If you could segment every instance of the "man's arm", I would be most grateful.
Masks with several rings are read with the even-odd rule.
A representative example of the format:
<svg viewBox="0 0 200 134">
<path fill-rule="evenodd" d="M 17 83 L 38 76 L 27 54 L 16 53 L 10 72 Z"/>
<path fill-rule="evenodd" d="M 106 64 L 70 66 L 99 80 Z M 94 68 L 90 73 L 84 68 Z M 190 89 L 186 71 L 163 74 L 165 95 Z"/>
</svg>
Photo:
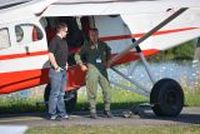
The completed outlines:
<svg viewBox="0 0 200 134">
<path fill-rule="evenodd" d="M 48 54 L 51 65 L 53 66 L 56 71 L 59 67 L 56 61 L 54 54 L 52 52 L 48 52 L 50 53 Z"/>
<path fill-rule="evenodd" d="M 80 51 L 75 54 L 75 59 L 76 63 L 80 66 L 82 71 L 86 71 L 87 70 L 87 66 L 83 64 L 83 62 L 81 58 L 81 56 L 82 56 L 86 53 L 86 49 L 87 49 L 85 45 L 85 44 L 81 47 Z"/>
<path fill-rule="evenodd" d="M 110 64 L 107 62 L 110 60 L 111 56 L 111 49 L 105 42 L 105 46 L 106 56 L 106 66 L 109 67 L 110 67 Z"/>
</svg>

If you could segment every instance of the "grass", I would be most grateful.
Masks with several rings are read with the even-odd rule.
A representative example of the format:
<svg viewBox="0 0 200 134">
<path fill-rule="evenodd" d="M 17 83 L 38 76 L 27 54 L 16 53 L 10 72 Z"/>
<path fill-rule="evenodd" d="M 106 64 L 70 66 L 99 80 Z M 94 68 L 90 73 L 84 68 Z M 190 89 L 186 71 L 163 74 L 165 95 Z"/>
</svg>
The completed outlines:
<svg viewBox="0 0 200 134">
<path fill-rule="evenodd" d="M 131 124 L 129 125 L 109 125 L 111 126 L 105 125 L 107 126 L 101 125 L 82 125 L 62 126 L 40 127 L 34 127 L 27 130 L 26 134 L 58 134 L 56 133 L 63 134 L 103 134 L 155 134 L 199 134 L 200 130 L 200 125 L 179 126 L 173 125 L 148 126 L 148 125 L 135 126 L 131 126 Z M 140 103 L 148 101 L 148 98 L 123 90 L 116 88 L 115 87 L 112 91 L 113 97 L 113 104 L 112 108 L 114 109 L 121 108 L 129 108 L 134 105 L 138 103 Z M 195 92 L 189 92 L 192 91 L 188 88 L 184 88 L 186 91 L 186 104 L 190 105 L 191 106 L 195 106 L 200 105 L 200 94 L 196 93 L 198 92 L 200 93 L 200 87 L 193 91 Z M 85 95 L 81 95 L 83 96 L 79 96 L 79 98 L 77 107 L 80 111 L 81 106 L 86 106 L 87 99 Z M 102 96 L 100 93 L 97 100 L 99 110 L 103 108 L 103 103 Z M 195 101 L 192 99 L 196 98 L 196 100 Z"/>
<path fill-rule="evenodd" d="M 42 95 L 38 97 L 29 98 L 25 98 L 15 97 L 13 94 L 13 97 L 1 97 L 0 100 L 0 114 L 16 113 L 35 112 L 45 112 L 46 110 L 46 108 L 44 104 L 37 105 L 37 102 L 42 102 L 43 100 Z M 111 90 L 112 96 L 112 109 L 118 109 L 129 108 L 140 103 L 147 102 L 148 100 L 149 99 L 131 92 L 116 88 L 114 88 Z M 75 109 L 77 111 L 84 111 L 88 110 L 88 107 L 87 98 L 86 94 L 79 94 L 78 98 L 78 102 Z M 98 93 L 97 104 L 97 108 L 98 110 L 102 110 L 104 106 L 103 102 L 103 98 L 101 92 L 99 95 Z"/>
<path fill-rule="evenodd" d="M 45 112 L 46 108 L 44 104 L 38 105 L 35 104 L 38 102 L 42 102 L 43 100 L 42 95 L 39 97 L 31 98 L 9 97 L 5 98 L 7 97 L 0 98 L 0 114 L 15 113 L 35 112 Z M 114 88 L 111 90 L 112 98 L 112 104 L 111 108 L 114 109 L 127 109 L 131 108 L 136 105 L 143 103 L 149 102 L 149 98 L 136 94 L 126 90 L 123 90 L 118 88 Z M 186 86 L 183 86 L 185 95 L 185 104 L 188 106 L 200 106 L 200 85 L 194 89 L 192 89 Z M 88 109 L 87 97 L 85 93 L 83 93 L 78 96 L 78 102 L 75 109 L 77 111 L 87 111 Z M 102 111 L 104 106 L 103 102 L 103 98 L 101 93 L 98 94 L 97 103 L 97 109 Z"/>
<path fill-rule="evenodd" d="M 80 125 L 76 125 L 78 126 L 64 127 L 59 126 L 53 127 L 47 127 L 49 128 L 44 127 L 32 128 L 27 131 L 26 134 L 199 134 L 200 130 L 200 125 L 182 126 L 140 126 L 132 126 L 128 125 L 118 126 L 92 126 Z"/>
<path fill-rule="evenodd" d="M 192 89 L 189 87 L 184 88 L 185 98 L 185 105 L 190 106 L 200 106 L 200 85 L 196 86 L 198 87 Z"/>
<path fill-rule="evenodd" d="M 56 126 L 44 127 L 45 126 L 39 127 L 32 127 L 27 130 L 26 134 L 68 134 L 105 134 L 199 134 L 200 130 L 200 125 L 182 126 L 155 126 L 149 126 L 145 125 L 141 126 L 121 125 L 99 126 L 91 125 L 93 126 L 86 125 L 82 125 L 64 126 L 54 125 Z M 5 97 L 0 99 L 0 114 L 11 113 L 37 112 L 45 112 L 45 105 L 36 106 L 36 101 L 42 101 L 42 97 L 36 98 L 27 98 L 25 99 L 12 97 L 10 98 L 5 98 Z M 140 103 L 148 102 L 149 98 L 144 97 L 128 91 L 117 88 L 113 88 L 111 92 L 112 92 L 112 109 L 129 108 Z M 186 84 L 183 86 L 185 93 L 186 105 L 193 106 L 200 106 L 200 85 L 194 89 L 189 88 Z M 87 95 L 83 92 L 78 98 L 78 103 L 76 107 L 76 111 L 87 110 L 88 105 L 87 102 Z M 97 107 L 99 110 L 103 110 L 103 98 L 100 92 L 97 99 Z"/>
<path fill-rule="evenodd" d="M 32 98 L 27 99 L 19 98 L 1 98 L 0 101 L 0 114 L 8 114 L 23 113 L 28 112 L 26 113 L 33 112 L 38 112 L 45 111 L 45 107 L 44 106 L 40 107 L 39 108 L 36 104 L 36 102 L 40 101 L 39 97 L 38 99 Z"/>
<path fill-rule="evenodd" d="M 199 92 L 188 94 L 186 94 L 186 96 L 185 99 L 186 97 L 186 101 L 185 105 L 190 106 L 200 106 L 200 91 L 197 91 Z"/>
<path fill-rule="evenodd" d="M 148 98 L 145 97 L 134 93 L 129 91 L 123 90 L 118 88 L 114 88 L 111 90 L 112 98 L 112 109 L 120 109 L 129 108 L 139 104 L 142 103 L 148 102 Z M 86 94 L 78 97 L 78 105 L 76 106 L 76 110 L 87 110 L 88 105 L 87 101 L 87 97 Z M 101 93 L 99 93 L 97 97 L 97 109 L 103 109 L 104 105 L 103 101 L 103 97 Z M 99 91 L 101 91 L 100 89 Z"/>
</svg>

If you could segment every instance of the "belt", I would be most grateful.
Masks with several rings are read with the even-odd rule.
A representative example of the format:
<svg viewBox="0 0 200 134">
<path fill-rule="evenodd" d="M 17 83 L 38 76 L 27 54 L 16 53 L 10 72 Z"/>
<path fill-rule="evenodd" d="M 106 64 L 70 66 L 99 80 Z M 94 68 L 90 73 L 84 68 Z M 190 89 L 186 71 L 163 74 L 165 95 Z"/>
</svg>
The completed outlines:
<svg viewBox="0 0 200 134">
<path fill-rule="evenodd" d="M 61 71 L 66 70 L 66 68 L 59 67 Z M 51 68 L 51 69 L 56 70 L 52 65 Z"/>
</svg>

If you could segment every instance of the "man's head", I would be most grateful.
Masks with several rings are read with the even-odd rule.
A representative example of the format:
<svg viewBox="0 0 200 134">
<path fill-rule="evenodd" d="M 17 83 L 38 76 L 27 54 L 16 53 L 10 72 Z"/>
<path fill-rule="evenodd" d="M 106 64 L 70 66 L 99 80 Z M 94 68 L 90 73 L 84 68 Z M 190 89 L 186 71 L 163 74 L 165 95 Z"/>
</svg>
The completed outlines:
<svg viewBox="0 0 200 134">
<path fill-rule="evenodd" d="M 91 41 L 95 44 L 97 43 L 99 34 L 98 31 L 98 29 L 96 28 L 91 28 L 89 31 L 89 37 Z"/>
<path fill-rule="evenodd" d="M 68 32 L 68 27 L 65 23 L 61 23 L 57 25 L 56 30 L 57 34 L 62 38 L 65 38 Z"/>
</svg>

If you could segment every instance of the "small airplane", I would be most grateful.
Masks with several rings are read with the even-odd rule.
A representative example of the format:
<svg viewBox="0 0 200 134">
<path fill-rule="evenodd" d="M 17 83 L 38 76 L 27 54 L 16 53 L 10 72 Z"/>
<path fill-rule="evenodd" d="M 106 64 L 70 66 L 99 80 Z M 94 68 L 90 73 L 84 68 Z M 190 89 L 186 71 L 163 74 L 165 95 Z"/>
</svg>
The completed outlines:
<svg viewBox="0 0 200 134">
<path fill-rule="evenodd" d="M 69 34 L 67 40 L 70 50 L 68 76 L 69 82 L 66 89 L 66 105 L 71 108 L 75 106 L 77 98 L 77 90 L 81 87 L 85 85 L 85 76 L 86 72 L 81 71 L 80 67 L 75 64 L 74 55 L 80 48 L 84 39 L 87 35 L 90 27 L 96 27 L 99 29 L 100 39 L 108 44 L 112 49 L 112 57 L 109 62 L 112 70 L 136 86 L 140 90 L 136 90 L 120 83 L 112 82 L 115 85 L 150 97 L 150 104 L 155 114 L 159 116 L 178 116 L 182 109 L 184 104 L 184 93 L 179 83 L 172 79 L 166 78 L 157 81 L 152 73 L 150 67 L 145 58 L 179 45 L 185 42 L 200 37 L 200 0 L 107 0 L 16 0 L 14 1 L 8 0 L 1 3 L 0 8 L 0 94 L 7 94 L 37 86 L 47 84 L 44 95 L 45 102 L 48 100 L 50 86 L 48 76 L 49 67 L 48 54 L 48 43 L 55 34 L 55 25 L 60 22 L 66 22 L 69 27 Z M 145 88 L 141 84 L 125 75 L 116 68 L 116 66 L 136 61 L 140 59 L 144 64 L 144 66 L 152 83 L 150 90 Z"/>
</svg>

